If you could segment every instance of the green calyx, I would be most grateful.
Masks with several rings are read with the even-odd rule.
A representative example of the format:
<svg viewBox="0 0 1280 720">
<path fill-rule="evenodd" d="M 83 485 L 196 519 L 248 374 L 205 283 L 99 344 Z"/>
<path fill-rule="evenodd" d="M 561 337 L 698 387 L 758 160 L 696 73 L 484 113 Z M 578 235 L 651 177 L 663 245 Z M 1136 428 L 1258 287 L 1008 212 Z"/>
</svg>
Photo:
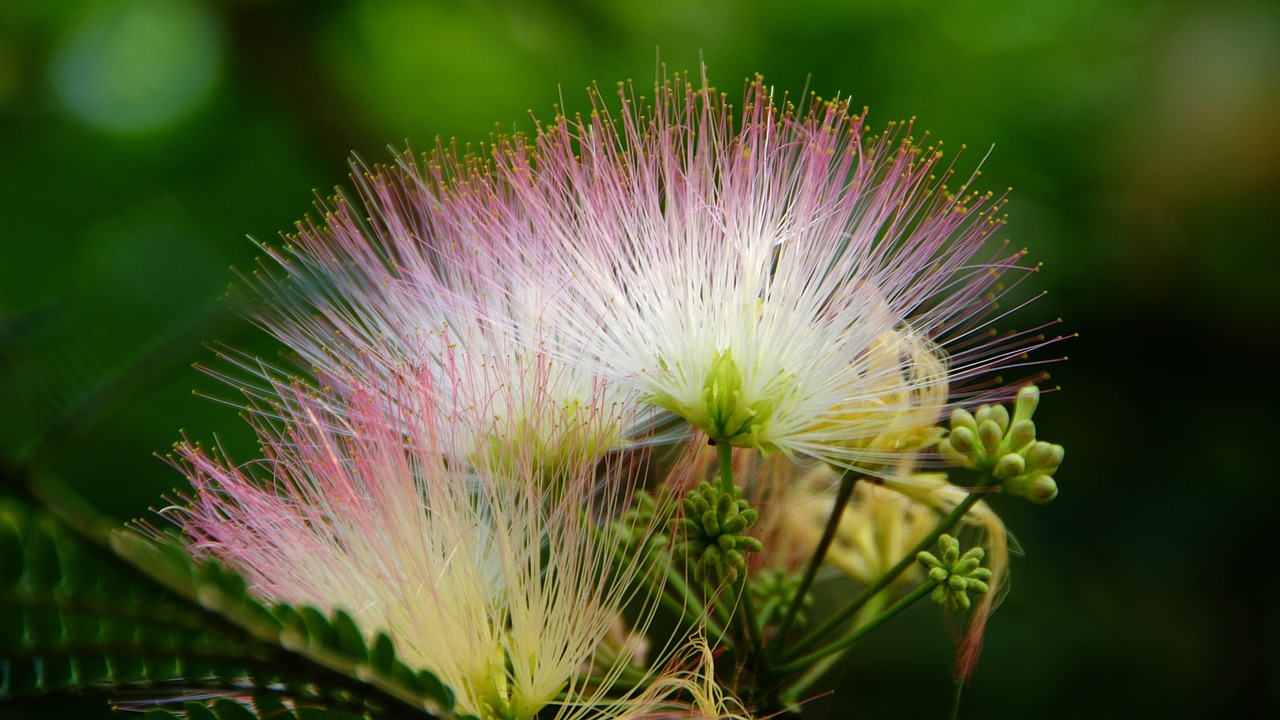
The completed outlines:
<svg viewBox="0 0 1280 720">
<path fill-rule="evenodd" d="M 1063 446 L 1037 440 L 1032 416 L 1038 404 L 1039 392 L 1035 386 L 1027 386 L 1019 390 L 1012 417 L 1004 406 L 981 406 L 972 414 L 962 408 L 952 411 L 949 436 L 939 444 L 939 452 L 950 461 L 962 466 L 991 474 L 1000 484 L 1004 492 L 1042 505 L 1057 496 L 1057 485 L 1052 476 L 1063 461 L 1065 451 Z"/>
<path fill-rule="evenodd" d="M 675 555 L 682 558 L 691 569 L 696 579 L 704 583 L 715 581 L 726 583 L 734 582 L 746 566 L 746 553 L 760 551 L 763 546 L 759 540 L 743 533 L 758 519 L 758 513 L 744 500 L 740 498 L 740 490 L 735 487 L 731 493 L 704 482 L 687 494 L 682 503 L 684 514 L 678 522 L 680 542 L 673 548 Z"/>
<path fill-rule="evenodd" d="M 930 598 L 934 603 L 952 610 L 967 611 L 971 606 L 970 593 L 983 594 L 989 592 L 989 583 L 993 572 L 980 566 L 986 554 L 981 547 L 971 548 L 962 555 L 959 551 L 959 542 L 952 536 L 945 534 L 938 539 L 942 554 L 941 559 L 926 550 L 918 553 L 917 560 L 927 571 L 929 580 L 937 584 Z"/>
<path fill-rule="evenodd" d="M 700 397 L 693 403 L 683 402 L 666 395 L 653 396 L 650 400 L 682 417 L 692 425 L 706 433 L 711 440 L 730 444 L 736 447 L 750 447 L 769 452 L 777 449 L 766 439 L 766 429 L 774 409 L 773 399 L 748 400 L 744 395 L 742 370 L 732 357 L 730 349 L 716 354 L 706 375 Z"/>
</svg>

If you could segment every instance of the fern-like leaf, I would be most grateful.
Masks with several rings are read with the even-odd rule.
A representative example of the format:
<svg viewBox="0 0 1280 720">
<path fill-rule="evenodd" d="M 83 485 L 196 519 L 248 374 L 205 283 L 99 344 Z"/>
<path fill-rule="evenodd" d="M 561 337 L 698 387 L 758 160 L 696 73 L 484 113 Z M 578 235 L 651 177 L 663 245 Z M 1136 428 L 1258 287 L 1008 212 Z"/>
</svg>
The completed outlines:
<svg viewBox="0 0 1280 720">
<path fill-rule="evenodd" d="M 259 718 L 350 720 L 354 718 L 454 718 L 452 693 L 430 672 L 410 668 L 396 657 L 393 640 L 381 633 L 369 643 L 349 614 L 340 611 L 328 616 L 310 607 L 267 606 L 251 596 L 241 575 L 213 562 L 195 562 L 180 548 L 129 534 L 114 535 L 109 550 L 71 530 L 49 512 L 0 498 L 0 702 L 36 695 L 104 691 L 125 687 L 160 698 L 187 699 L 185 703 L 156 704 L 149 715 L 228 720 Z M 145 707 L 147 702 L 131 701 L 129 706 Z"/>
</svg>

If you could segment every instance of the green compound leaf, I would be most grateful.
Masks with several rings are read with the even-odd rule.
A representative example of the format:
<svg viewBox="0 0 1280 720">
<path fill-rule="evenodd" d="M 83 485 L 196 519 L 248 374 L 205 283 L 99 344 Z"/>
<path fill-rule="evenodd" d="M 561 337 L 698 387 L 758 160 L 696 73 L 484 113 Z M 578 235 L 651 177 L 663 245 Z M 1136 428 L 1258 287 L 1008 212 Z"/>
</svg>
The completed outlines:
<svg viewBox="0 0 1280 720">
<path fill-rule="evenodd" d="M 314 608 L 264 605 L 249 594 L 243 576 L 213 562 L 194 563 L 182 549 L 125 533 L 111 537 L 111 551 L 72 531 L 50 513 L 0 497 L 0 705 L 19 698 L 62 693 L 104 692 L 127 686 L 134 695 L 161 699 L 128 703 L 155 718 L 350 720 L 357 718 L 453 718 L 454 696 L 431 672 L 410 668 L 396 657 L 393 640 L 381 633 L 368 642 L 351 616 L 341 610 L 328 617 Z"/>
<path fill-rule="evenodd" d="M 277 700 L 267 701 L 255 697 L 251 707 L 225 698 L 221 698 L 209 703 L 190 701 L 182 704 L 181 709 L 152 708 L 144 715 L 146 720 L 227 720 L 358 720 L 366 716 L 339 711 L 308 707 L 290 708 Z"/>
</svg>

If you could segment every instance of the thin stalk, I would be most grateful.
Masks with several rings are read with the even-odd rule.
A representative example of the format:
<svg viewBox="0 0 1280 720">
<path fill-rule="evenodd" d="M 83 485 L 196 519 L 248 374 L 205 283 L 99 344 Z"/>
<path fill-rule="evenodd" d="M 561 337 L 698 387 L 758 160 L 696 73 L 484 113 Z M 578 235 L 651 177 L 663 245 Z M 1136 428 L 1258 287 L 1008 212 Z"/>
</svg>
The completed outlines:
<svg viewBox="0 0 1280 720">
<path fill-rule="evenodd" d="M 917 588 L 874 619 L 855 631 L 816 651 L 775 668 L 775 672 L 784 675 L 803 669 L 827 657 L 844 651 L 913 604 L 931 593 L 937 585 L 933 583 L 927 583 Z"/>
<path fill-rule="evenodd" d="M 741 611 L 746 630 L 743 637 L 749 644 L 752 654 L 758 658 L 763 651 L 763 644 L 752 599 L 750 593 L 745 568 L 733 586 L 738 598 L 738 607 Z M 721 442 L 716 445 L 719 468 L 720 489 L 732 497 L 737 490 L 733 477 L 733 469 L 732 462 L 733 448 L 728 442 Z"/>
<path fill-rule="evenodd" d="M 811 586 L 833 540 L 857 481 L 861 476 L 853 470 L 848 470 L 842 475 L 836 499 L 820 540 L 809 562 L 799 587 L 789 603 L 786 614 L 777 629 L 770 644 L 770 650 L 776 652 L 786 637 L 803 603 L 803 598 Z"/>
<path fill-rule="evenodd" d="M 855 629 L 859 629 L 865 626 L 881 613 L 891 597 L 891 593 L 887 590 L 880 593 L 865 604 L 854 621 L 854 625 Z"/>
<path fill-rule="evenodd" d="M 701 618 L 709 635 L 713 637 L 724 637 L 724 629 L 711 614 L 712 610 L 706 607 L 707 603 L 699 602 L 673 562 L 667 562 L 667 585 L 674 588 L 682 601 L 686 604 L 687 609 L 678 611 L 681 620 L 688 608 L 704 606 Z"/>
<path fill-rule="evenodd" d="M 703 583 L 702 587 L 703 593 L 707 598 L 707 603 L 716 614 L 725 627 L 733 627 L 733 611 L 738 607 L 737 603 L 732 603 L 728 601 L 729 594 L 712 588 L 709 584 Z"/>
<path fill-rule="evenodd" d="M 763 657 L 764 648 L 757 617 L 751 597 L 745 569 L 733 586 L 739 596 L 739 604 L 742 610 L 743 621 L 746 626 L 746 637 L 748 641 L 752 656 L 759 658 Z"/>
<path fill-rule="evenodd" d="M 955 690 L 953 698 L 951 717 L 951 720 L 958 720 L 959 712 L 961 701 L 961 696 L 964 685 L 962 681 L 957 680 L 955 686 Z"/>
<path fill-rule="evenodd" d="M 656 573 L 644 568 L 635 576 L 651 595 L 656 593 L 660 604 L 675 615 L 678 622 L 683 622 L 690 609 L 702 605 L 699 598 L 695 597 L 688 586 L 676 571 L 670 556 L 661 551 L 645 560 L 645 564 L 662 562 L 662 556 L 666 555 L 665 569 L 666 581 L 660 589 L 656 584 Z M 615 562 L 624 567 L 629 561 L 621 544 L 613 543 L 613 554 Z M 709 630 L 716 630 L 722 635 L 724 630 L 704 611 L 703 619 Z M 609 542 L 599 528 L 589 523 L 588 526 L 594 534 L 594 542 Z"/>
<path fill-rule="evenodd" d="M 815 682 L 822 677 L 839 658 L 839 655 L 831 655 L 810 666 L 797 680 L 787 687 L 784 693 L 787 697 L 797 698 Z M 877 617 L 883 610 L 889 599 L 890 595 L 887 590 L 878 594 L 863 606 L 855 619 L 854 624 L 855 629 L 861 629 Z"/>
<path fill-rule="evenodd" d="M 585 675 L 580 678 L 581 682 L 588 685 L 607 686 L 617 689 L 620 683 L 626 684 L 627 689 L 637 689 L 647 687 L 651 681 L 651 674 L 631 665 L 622 665 L 616 669 L 614 673 L 605 675 L 591 674 Z M 560 699 L 564 700 L 567 696 L 562 694 Z"/>
<path fill-rule="evenodd" d="M 896 564 L 843 608 L 816 629 L 781 653 L 779 660 L 791 659 L 815 645 L 842 625 L 873 597 L 883 590 L 916 561 L 917 554 L 933 546 L 941 536 L 952 529 L 981 498 L 982 493 L 976 491 L 990 486 L 995 480 L 989 475 L 985 475 L 965 499 L 960 502 L 939 524 Z"/>
<path fill-rule="evenodd" d="M 732 494 L 735 488 L 733 477 L 732 458 L 733 448 L 728 442 L 722 441 L 716 444 L 717 455 L 719 462 L 719 471 L 720 487 L 723 492 Z"/>
</svg>

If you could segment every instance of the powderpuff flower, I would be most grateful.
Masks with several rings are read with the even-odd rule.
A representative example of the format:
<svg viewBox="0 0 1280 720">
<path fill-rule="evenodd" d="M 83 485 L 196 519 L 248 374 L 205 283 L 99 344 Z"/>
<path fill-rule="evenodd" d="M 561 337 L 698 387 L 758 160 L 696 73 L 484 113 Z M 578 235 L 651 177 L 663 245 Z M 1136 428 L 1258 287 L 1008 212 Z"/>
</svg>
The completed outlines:
<svg viewBox="0 0 1280 720">
<path fill-rule="evenodd" d="M 548 712 L 563 718 L 637 715 L 668 700 L 665 694 L 610 693 L 630 656 L 602 663 L 596 652 L 613 632 L 623 608 L 641 608 L 636 630 L 644 632 L 654 598 L 638 591 L 642 559 L 615 557 L 615 547 L 602 536 L 602 524 L 625 504 L 643 469 L 615 454 L 602 457 L 587 443 L 566 440 L 561 464 L 549 469 L 528 439 L 529 426 L 500 419 L 479 430 L 439 423 L 430 406 L 441 398 L 427 375 L 391 375 L 396 385 L 363 391 L 355 383 L 342 399 L 299 385 L 275 385 L 273 406 L 252 413 L 266 457 L 245 468 L 189 443 L 177 446 L 178 460 L 195 488 L 187 506 L 170 511 L 192 541 L 192 551 L 221 559 L 246 574 L 254 591 L 269 599 L 350 611 L 366 631 L 389 631 L 407 663 L 431 670 L 454 691 L 461 711 L 483 718 L 527 719 Z M 454 442 L 472 443 L 475 437 L 503 438 L 493 451 L 473 452 L 469 463 L 455 461 Z M 417 399 L 391 405 L 402 413 L 388 421 L 387 394 Z M 571 435 L 583 429 L 571 424 L 539 431 Z"/>
<path fill-rule="evenodd" d="M 547 354 L 547 344 L 558 344 L 555 324 L 545 322 L 541 311 L 559 283 L 532 255 L 524 258 L 519 272 L 490 248 L 506 231 L 489 208 L 497 201 L 480 163 L 441 146 L 420 166 L 408 153 L 395 165 L 370 168 L 355 162 L 356 200 L 343 195 L 316 204 L 322 218 L 301 221 L 282 247 L 261 246 L 267 256 L 237 298 L 251 319 L 286 345 L 295 363 L 311 376 L 325 376 L 326 390 L 341 397 L 378 388 L 389 417 L 434 412 L 438 423 L 476 430 L 498 423 L 509 429 L 518 425 L 551 464 L 565 449 L 557 446 L 566 436 L 599 451 L 624 446 L 651 421 L 652 410 L 637 405 L 638 390 L 608 384 L 577 364 Z M 228 359 L 257 379 L 250 391 L 269 399 L 278 370 L 230 354 Z M 395 374 L 422 375 L 438 397 L 425 405 L 415 396 L 393 391 Z M 493 439 L 457 434 L 449 450 L 464 460 Z"/>
<path fill-rule="evenodd" d="M 953 173 L 937 146 L 921 145 L 907 122 L 874 137 L 846 101 L 812 102 L 807 110 L 777 101 L 759 78 L 747 85 L 740 118 L 725 96 L 678 78 L 657 86 L 652 104 L 621 84 L 622 112 L 612 115 L 597 92 L 589 116 L 559 116 L 531 137 L 498 138 L 482 176 L 500 232 L 488 236 L 486 246 L 511 272 L 558 276 L 563 286 L 546 296 L 539 320 L 556 328 L 548 351 L 683 418 L 715 442 L 823 460 L 841 466 L 883 467 L 899 449 L 918 449 L 944 410 L 969 396 L 1001 392 L 978 382 L 996 370 L 1017 366 L 1040 339 L 1029 333 L 996 337 L 989 327 L 1001 293 L 1032 269 L 1019 264 L 1024 252 L 983 248 L 1002 225 L 1003 198 L 946 185 Z"/>
</svg>

